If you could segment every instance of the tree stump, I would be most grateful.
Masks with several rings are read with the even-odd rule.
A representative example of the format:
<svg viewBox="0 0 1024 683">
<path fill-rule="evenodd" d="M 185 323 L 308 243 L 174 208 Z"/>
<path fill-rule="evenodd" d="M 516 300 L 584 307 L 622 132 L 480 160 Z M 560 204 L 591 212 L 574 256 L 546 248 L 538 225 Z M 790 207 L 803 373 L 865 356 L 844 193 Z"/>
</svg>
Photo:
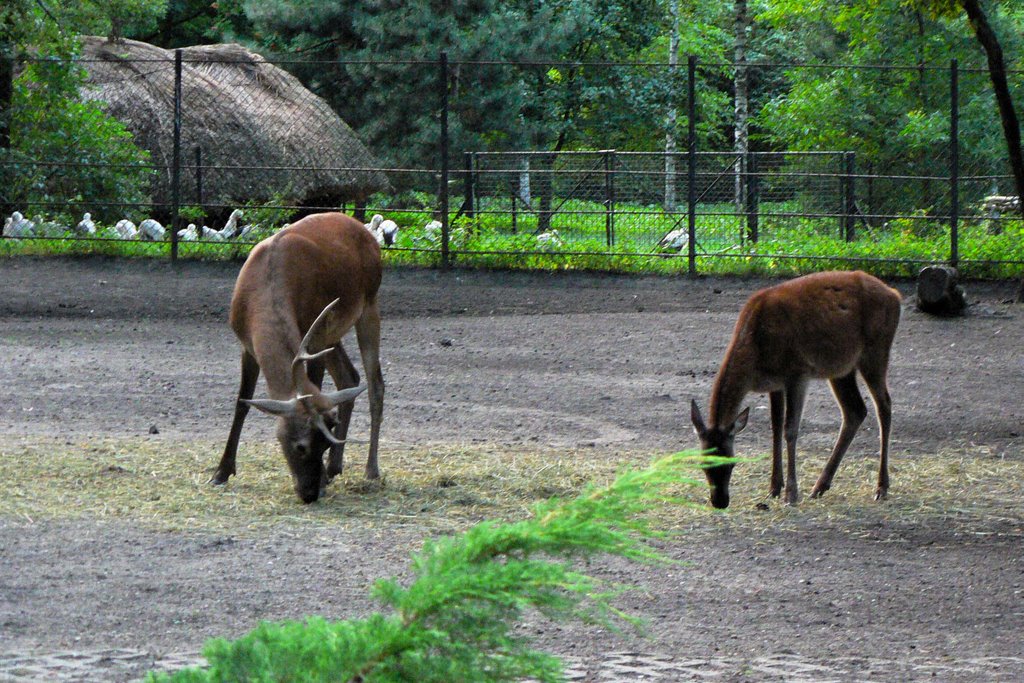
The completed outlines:
<svg viewBox="0 0 1024 683">
<path fill-rule="evenodd" d="M 966 299 L 964 291 L 957 283 L 958 275 L 956 269 L 948 266 L 927 266 L 920 271 L 917 284 L 917 306 L 923 312 L 940 316 L 953 316 L 962 315 L 966 308 Z"/>
</svg>

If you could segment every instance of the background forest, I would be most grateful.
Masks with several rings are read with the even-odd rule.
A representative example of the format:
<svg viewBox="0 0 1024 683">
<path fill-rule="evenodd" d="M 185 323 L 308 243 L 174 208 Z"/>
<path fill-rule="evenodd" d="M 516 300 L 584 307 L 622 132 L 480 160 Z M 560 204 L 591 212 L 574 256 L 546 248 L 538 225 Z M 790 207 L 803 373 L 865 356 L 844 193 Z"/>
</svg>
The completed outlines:
<svg viewBox="0 0 1024 683">
<path fill-rule="evenodd" d="M 435 61 L 443 50 L 452 63 L 467 62 L 449 82 L 453 150 L 664 149 L 667 132 L 685 138 L 686 115 L 669 115 L 683 83 L 678 72 L 665 68 L 596 68 L 580 63 L 673 65 L 695 54 L 702 78 L 699 136 L 702 148 L 728 149 L 736 140 L 736 63 L 751 63 L 747 86 L 750 147 L 762 150 L 850 150 L 881 171 L 898 159 L 903 163 L 948 140 L 949 98 L 945 68 L 956 57 L 967 75 L 961 83 L 962 156 L 967 166 L 1005 174 L 1005 147 L 981 50 L 956 3 L 915 0 L 762 0 L 710 3 L 675 0 L 471 0 L 408 3 L 391 0 L 345 3 L 308 0 L 123 0 L 87 2 L 12 0 L 0 10 L 4 52 L 64 55 L 75 52 L 74 36 L 87 33 L 135 38 L 166 48 L 217 42 L 239 42 L 294 71 L 314 91 L 326 98 L 381 159 L 394 166 L 422 166 L 436 157 L 437 92 L 423 86 L 437 81 Z M 1021 69 L 1024 6 L 1014 2 L 984 2 L 1002 45 L 1009 70 Z M 841 69 L 837 65 L 919 67 L 898 69 Z M 829 68 L 791 68 L 798 64 L 822 64 Z M 394 62 L 389 69 L 367 64 L 379 61 Z"/>
<path fill-rule="evenodd" d="M 521 236 L 549 231 L 556 213 L 574 217 L 558 228 L 574 242 L 566 251 L 646 254 L 684 225 L 686 165 L 681 162 L 690 134 L 702 161 L 695 180 L 703 254 L 831 256 L 859 230 L 883 230 L 849 257 L 957 262 L 957 215 L 972 219 L 978 240 L 964 246 L 970 259 L 1019 265 L 1019 228 L 986 207 L 985 197 L 1018 194 L 1008 159 L 1005 108 L 992 84 L 992 53 L 981 48 L 974 11 L 983 11 L 1001 48 L 1011 101 L 1021 102 L 1024 8 L 1017 2 L 962 0 L 737 0 L 713 4 L 676 0 L 477 0 L 408 3 L 395 0 L 349 3 L 310 0 L 128 0 L 72 2 L 13 0 L 0 9 L 0 63 L 15 70 L 12 115 L 0 115 L 0 146 L 19 172 L 6 182 L 5 214 L 21 204 L 86 210 L 106 206 L 110 225 L 124 207 L 158 206 L 148 187 L 157 169 L 168 166 L 134 145 L 131 134 L 96 103 L 78 98 L 87 77 L 78 57 L 83 34 L 140 40 L 162 48 L 238 42 L 295 76 L 348 124 L 386 171 L 392 191 L 369 199 L 367 211 L 403 211 L 407 225 L 449 215 L 439 189 L 442 160 L 457 173 L 476 163 L 475 191 L 492 203 L 468 210 L 490 214 L 493 242 L 467 236 L 457 248 L 481 252 L 536 251 L 538 244 Z M 191 220 L 220 220 L 246 196 L 222 200 L 221 215 L 196 207 Z M 461 215 L 472 191 L 453 175 L 446 191 L 464 195 L 450 210 Z M 402 248 L 439 248 L 431 236 L 406 233 Z M 755 215 L 778 242 L 751 250 L 758 237 Z M 264 214 L 263 223 L 280 225 L 295 213 Z M 302 203 L 283 193 L 276 203 L 290 210 Z M 520 203 L 531 215 L 528 227 L 517 214 Z M 576 267 L 618 267 L 605 261 Z M 615 150 L 615 159 L 601 158 L 601 150 Z"/>
</svg>

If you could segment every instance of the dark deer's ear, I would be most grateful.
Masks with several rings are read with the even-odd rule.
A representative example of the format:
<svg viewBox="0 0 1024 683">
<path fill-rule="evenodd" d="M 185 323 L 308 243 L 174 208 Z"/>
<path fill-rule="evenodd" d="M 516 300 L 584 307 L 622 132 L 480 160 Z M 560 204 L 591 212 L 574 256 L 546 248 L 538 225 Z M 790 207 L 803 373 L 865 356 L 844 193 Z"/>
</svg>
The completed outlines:
<svg viewBox="0 0 1024 683">
<path fill-rule="evenodd" d="M 730 434 L 734 436 L 743 430 L 747 424 L 749 413 L 749 406 L 741 412 L 734 422 L 730 430 Z"/>
<path fill-rule="evenodd" d="M 697 403 L 694 398 L 691 402 L 691 420 L 694 428 L 698 436 L 701 437 L 708 431 L 702 417 Z"/>
</svg>

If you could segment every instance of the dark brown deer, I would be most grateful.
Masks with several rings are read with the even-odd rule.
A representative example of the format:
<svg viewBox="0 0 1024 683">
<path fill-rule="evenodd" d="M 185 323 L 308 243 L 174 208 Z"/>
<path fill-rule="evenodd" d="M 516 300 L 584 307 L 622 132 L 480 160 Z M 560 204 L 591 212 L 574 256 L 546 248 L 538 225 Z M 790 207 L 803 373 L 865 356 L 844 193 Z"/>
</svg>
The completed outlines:
<svg viewBox="0 0 1024 683">
<path fill-rule="evenodd" d="M 868 409 L 857 387 L 856 373 L 860 373 L 874 401 L 880 432 L 880 459 L 875 500 L 885 499 L 889 487 L 888 448 L 891 420 L 891 400 L 887 385 L 888 360 L 901 313 L 901 294 L 871 275 L 859 271 L 818 273 L 797 278 L 753 294 L 742 309 L 712 389 L 709 407 L 709 423 L 705 425 L 696 400 L 691 403 L 691 419 L 703 449 L 728 458 L 734 456 L 734 438 L 746 425 L 750 409 L 739 410 L 749 392 L 769 392 L 773 438 L 770 495 L 778 498 L 782 489 L 782 441 L 785 437 L 787 454 L 786 503 L 797 503 L 796 444 L 808 384 L 811 379 L 827 379 L 842 413 L 842 426 L 831 455 L 810 494 L 813 499 L 828 490 L 837 469 Z M 732 463 L 707 468 L 705 472 L 711 488 L 711 504 L 718 509 L 729 505 L 728 486 L 733 467 Z"/>
<path fill-rule="evenodd" d="M 343 451 L 355 397 L 365 389 L 340 340 L 354 326 L 369 392 L 371 423 L 369 451 L 365 471 L 367 479 L 378 479 L 378 444 L 383 408 L 384 384 L 380 366 L 380 317 L 377 297 L 382 275 L 380 246 L 360 221 L 340 213 L 324 213 L 307 216 L 256 245 L 240 271 L 231 301 L 230 324 L 242 346 L 240 387 L 233 420 L 225 449 L 211 483 L 224 484 L 236 471 L 236 452 L 243 423 L 251 405 L 278 418 L 277 436 L 289 466 L 297 495 L 305 504 L 317 500 L 330 480 L 342 470 Z M 269 399 L 252 400 L 260 371 L 264 373 Z M 320 391 L 325 368 L 339 390 L 327 393 Z M 330 448 L 326 469 L 323 455 Z"/>
</svg>

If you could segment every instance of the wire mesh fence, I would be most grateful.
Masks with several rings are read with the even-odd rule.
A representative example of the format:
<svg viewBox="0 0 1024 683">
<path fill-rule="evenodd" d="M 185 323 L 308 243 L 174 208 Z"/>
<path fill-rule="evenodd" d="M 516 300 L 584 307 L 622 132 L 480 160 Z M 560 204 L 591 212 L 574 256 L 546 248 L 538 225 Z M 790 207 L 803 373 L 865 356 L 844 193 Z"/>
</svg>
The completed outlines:
<svg viewBox="0 0 1024 683">
<path fill-rule="evenodd" d="M 169 51 L 130 41 L 117 45 L 87 38 L 82 56 L 73 62 L 77 100 L 62 116 L 38 86 L 69 65 L 46 59 L 15 62 L 0 138 L 0 205 L 7 220 L 0 246 L 6 254 L 36 247 L 60 250 L 85 241 L 122 245 L 127 253 L 242 256 L 253 243 L 306 213 L 341 209 L 364 219 L 379 213 L 401 226 L 392 253 L 446 265 L 456 262 L 488 264 L 486 255 L 523 256 L 521 266 L 538 254 L 589 267 L 701 271 L 802 270 L 858 265 L 907 274 L 923 263 L 947 262 L 977 274 L 1006 276 L 1024 271 L 1024 238 L 984 71 L 956 67 L 900 68 L 781 65 L 744 65 L 752 89 L 752 144 L 740 146 L 727 89 L 737 64 L 518 64 L 455 62 L 272 62 L 237 46 L 208 46 Z M 833 89 L 871 80 L 862 111 L 850 118 L 800 120 L 800 111 L 783 111 L 785 95 L 814 77 Z M 379 85 L 423 94 L 423 113 L 397 112 L 366 106 L 380 101 Z M 898 87 L 910 78 L 922 96 L 921 110 L 886 111 L 877 88 Z M 781 139 L 791 124 L 815 131 L 816 149 L 769 149 L 767 129 Z M 872 127 L 900 130 L 898 136 L 881 139 Z"/>
</svg>

